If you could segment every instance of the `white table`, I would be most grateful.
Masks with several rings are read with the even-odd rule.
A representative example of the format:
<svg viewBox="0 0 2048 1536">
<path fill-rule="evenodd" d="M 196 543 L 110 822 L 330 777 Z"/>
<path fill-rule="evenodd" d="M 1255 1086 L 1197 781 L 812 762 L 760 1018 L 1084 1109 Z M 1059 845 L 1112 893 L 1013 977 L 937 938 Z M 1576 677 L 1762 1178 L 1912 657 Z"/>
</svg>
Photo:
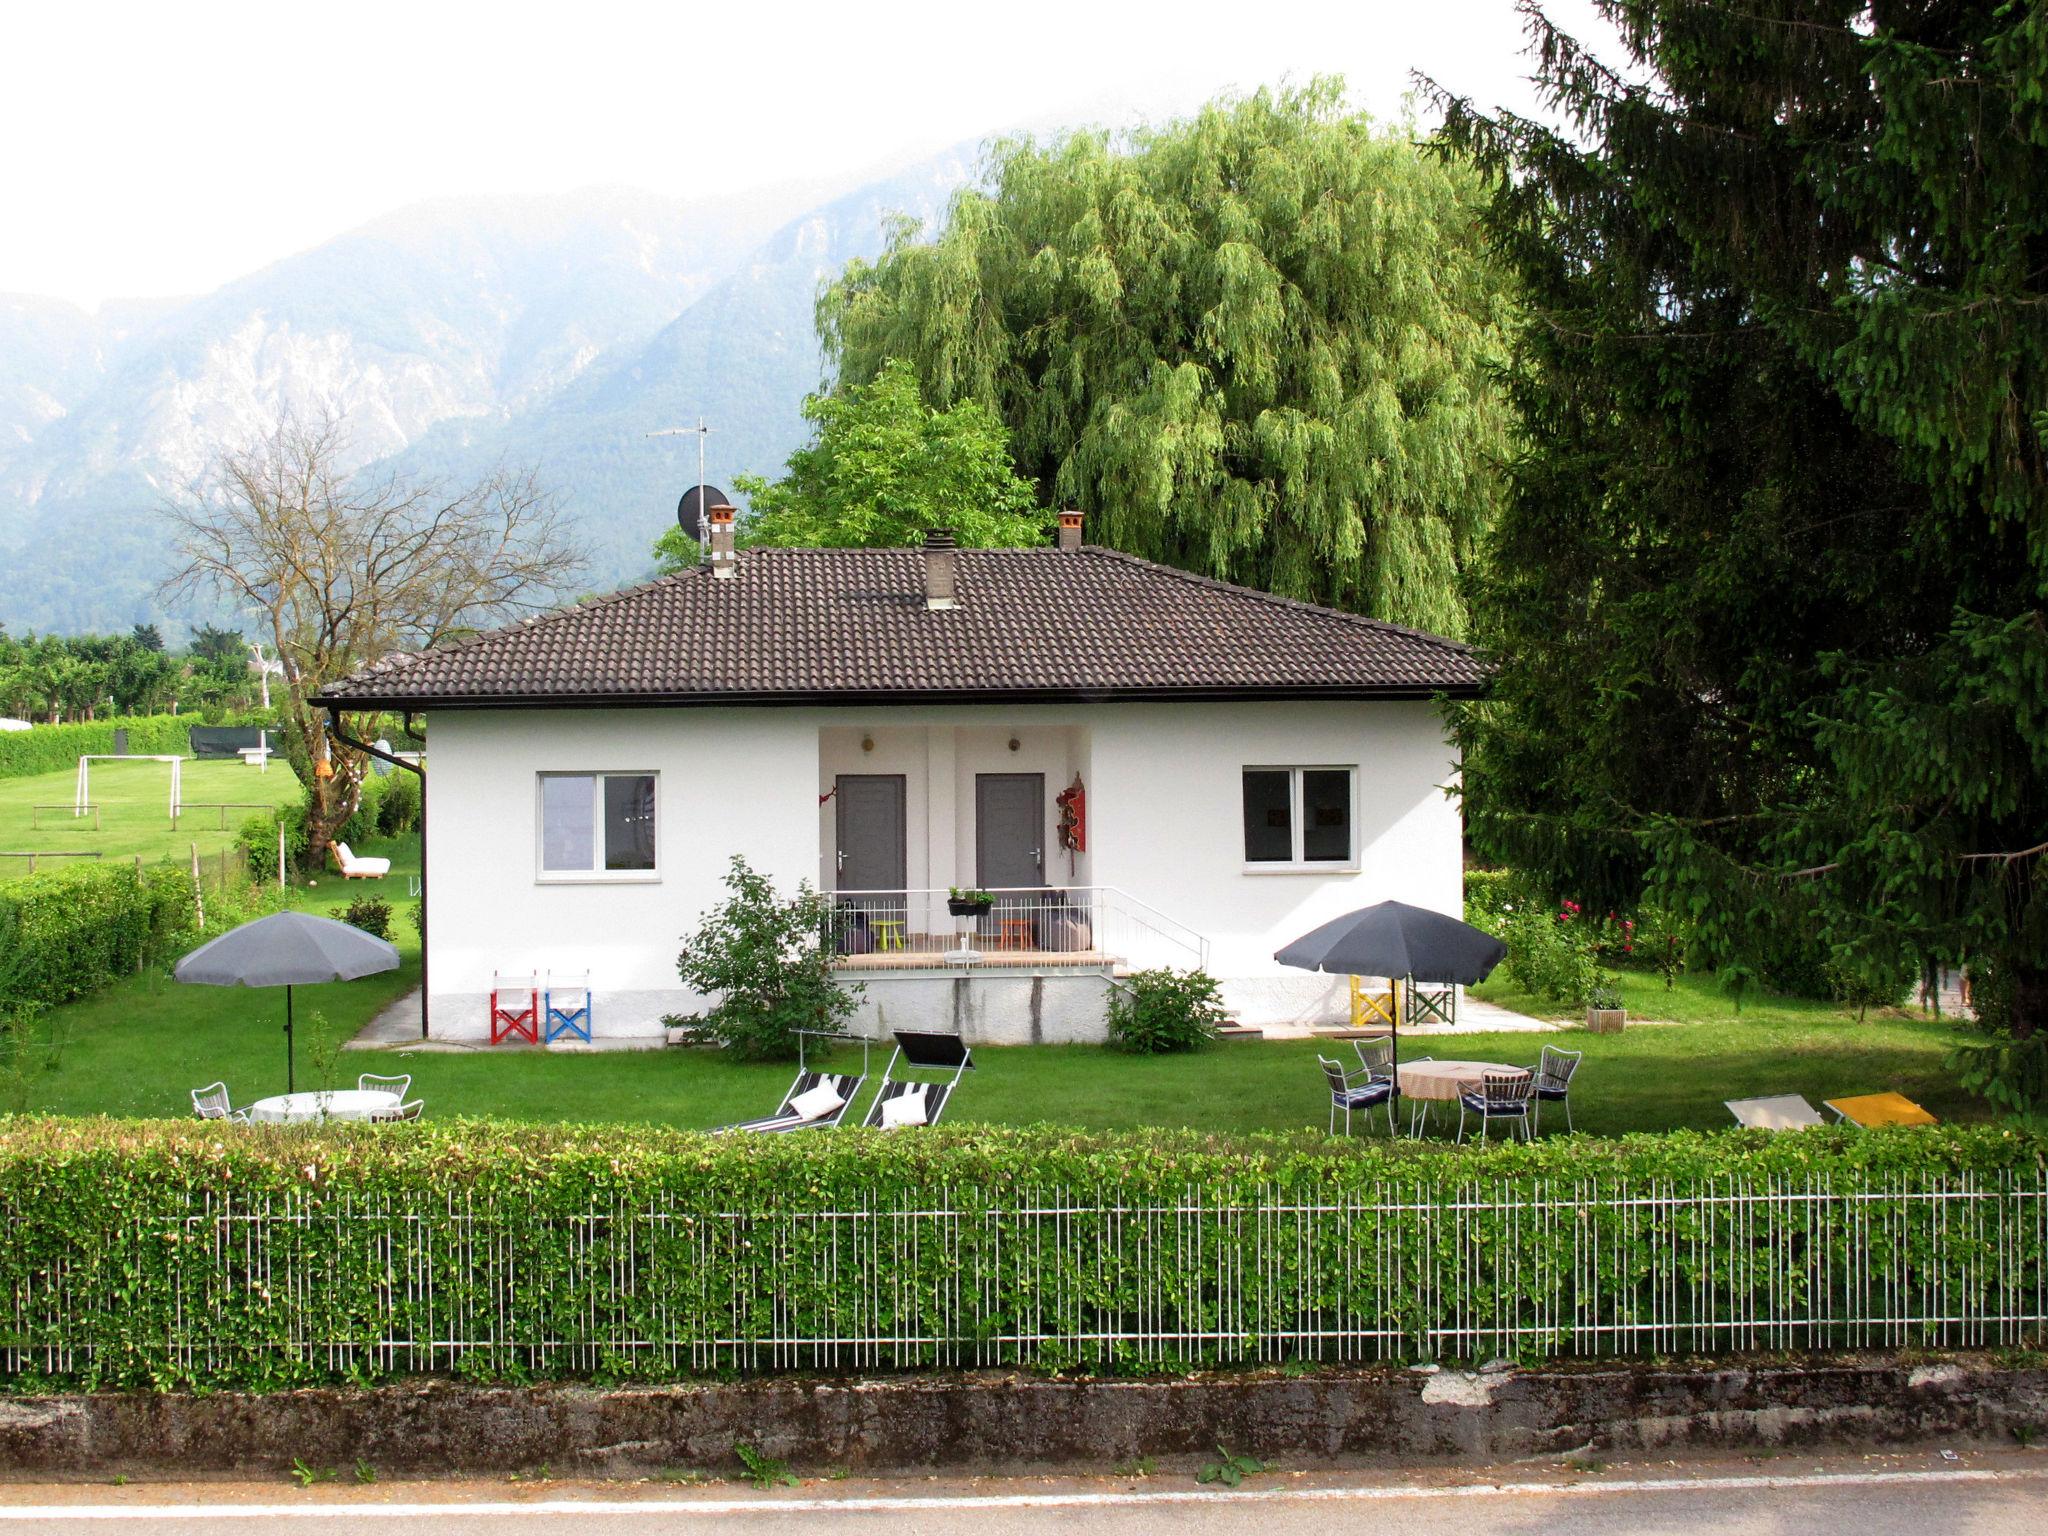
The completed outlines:
<svg viewBox="0 0 2048 1536">
<path fill-rule="evenodd" d="M 1455 1101 L 1465 1093 L 1480 1091 L 1488 1074 L 1528 1077 L 1530 1073 L 1527 1067 L 1482 1061 L 1433 1059 L 1400 1063 L 1397 1070 L 1399 1089 L 1402 1095 L 1416 1100 Z"/>
<path fill-rule="evenodd" d="M 295 1124 L 335 1120 L 366 1121 L 398 1110 L 401 1100 L 392 1092 L 359 1089 L 302 1092 L 273 1096 L 256 1101 L 247 1108 L 251 1122 Z"/>
</svg>

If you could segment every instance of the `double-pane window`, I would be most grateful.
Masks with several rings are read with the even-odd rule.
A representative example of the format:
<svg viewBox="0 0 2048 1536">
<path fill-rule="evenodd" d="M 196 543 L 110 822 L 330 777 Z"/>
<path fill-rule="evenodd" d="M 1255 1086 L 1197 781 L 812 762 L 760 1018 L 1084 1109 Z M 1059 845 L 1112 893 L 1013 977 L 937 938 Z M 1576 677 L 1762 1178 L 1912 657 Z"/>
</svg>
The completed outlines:
<svg viewBox="0 0 2048 1536">
<path fill-rule="evenodd" d="M 1247 864 L 1284 865 L 1348 864 L 1355 862 L 1353 769 L 1346 767 L 1257 767 L 1243 770 L 1244 857 Z"/>
<path fill-rule="evenodd" d="M 650 874 L 656 869 L 655 806 L 656 775 L 641 773 L 547 773 L 539 776 L 540 816 L 540 873 L 545 876 Z"/>
</svg>

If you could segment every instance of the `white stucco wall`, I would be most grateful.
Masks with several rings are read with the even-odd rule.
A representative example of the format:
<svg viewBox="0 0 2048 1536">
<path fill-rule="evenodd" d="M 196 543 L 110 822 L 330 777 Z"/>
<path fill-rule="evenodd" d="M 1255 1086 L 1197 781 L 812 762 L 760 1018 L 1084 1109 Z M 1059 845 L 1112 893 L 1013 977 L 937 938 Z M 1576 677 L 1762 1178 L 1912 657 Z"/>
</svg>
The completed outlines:
<svg viewBox="0 0 2048 1536">
<path fill-rule="evenodd" d="M 592 970 L 601 1032 L 651 1030 L 661 1014 L 695 1008 L 673 974 L 678 940 L 721 895 L 720 877 L 735 852 L 788 888 L 802 878 L 832 889 L 833 810 L 818 799 L 841 771 L 905 774 L 909 885 L 940 888 L 974 883 L 974 774 L 1041 771 L 1047 777 L 1047 883 L 1112 887 L 1206 936 L 1229 1002 L 1247 1024 L 1342 1015 L 1342 986 L 1274 965 L 1275 948 L 1340 912 L 1390 897 L 1457 914 L 1463 897 L 1458 804 L 1442 792 L 1454 770 L 1434 706 L 1424 703 L 1299 702 L 949 708 L 442 712 L 431 719 L 429 934 L 436 1033 L 482 1033 L 491 971 Z M 657 878 L 649 883 L 540 883 L 536 878 L 538 772 L 658 771 Z M 1359 857 L 1355 869 L 1270 872 L 1244 865 L 1241 772 L 1246 766 L 1355 766 Z M 1087 788 L 1089 852 L 1073 864 L 1053 845 L 1054 795 L 1079 773 Z"/>
</svg>

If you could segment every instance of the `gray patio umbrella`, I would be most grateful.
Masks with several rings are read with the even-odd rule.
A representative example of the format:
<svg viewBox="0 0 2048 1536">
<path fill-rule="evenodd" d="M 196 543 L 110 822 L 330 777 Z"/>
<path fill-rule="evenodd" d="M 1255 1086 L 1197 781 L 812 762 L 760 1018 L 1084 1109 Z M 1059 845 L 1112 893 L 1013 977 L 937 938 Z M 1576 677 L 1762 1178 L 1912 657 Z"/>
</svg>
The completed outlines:
<svg viewBox="0 0 2048 1536">
<path fill-rule="evenodd" d="M 1387 901 L 1329 921 L 1277 951 L 1274 958 L 1283 965 L 1352 976 L 1387 976 L 1398 990 L 1403 980 L 1468 985 L 1484 980 L 1508 953 L 1505 943 L 1460 919 L 1400 902 Z M 1398 1026 L 1393 1031 L 1394 1098 L 1398 1099 Z"/>
<path fill-rule="evenodd" d="M 245 923 L 192 951 L 178 961 L 173 972 L 179 982 L 229 986 L 284 986 L 286 990 L 287 1092 L 295 1089 L 291 986 L 352 979 L 396 969 L 401 962 L 395 946 L 348 924 L 291 910 Z"/>
</svg>

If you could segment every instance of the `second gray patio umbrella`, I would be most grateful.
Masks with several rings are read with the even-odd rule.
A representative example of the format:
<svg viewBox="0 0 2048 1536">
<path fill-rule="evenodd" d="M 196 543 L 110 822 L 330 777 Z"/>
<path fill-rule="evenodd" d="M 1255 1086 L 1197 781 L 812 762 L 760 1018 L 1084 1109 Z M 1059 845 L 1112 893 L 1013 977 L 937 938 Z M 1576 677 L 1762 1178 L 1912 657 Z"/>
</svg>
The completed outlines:
<svg viewBox="0 0 2048 1536">
<path fill-rule="evenodd" d="M 400 955 L 392 944 L 345 923 L 300 912 L 283 912 L 246 923 L 193 950 L 177 962 L 173 973 L 179 982 L 231 986 L 286 987 L 287 1092 L 295 1090 L 291 986 L 354 979 L 398 968 Z"/>
<path fill-rule="evenodd" d="M 1403 980 L 1468 985 L 1484 980 L 1508 953 L 1504 942 L 1457 918 L 1397 901 L 1387 901 L 1329 921 L 1277 951 L 1274 958 L 1283 965 L 1350 976 L 1387 976 L 1394 984 L 1397 999 L 1393 1043 L 1394 1098 L 1398 1099 L 1398 995 Z"/>
</svg>

